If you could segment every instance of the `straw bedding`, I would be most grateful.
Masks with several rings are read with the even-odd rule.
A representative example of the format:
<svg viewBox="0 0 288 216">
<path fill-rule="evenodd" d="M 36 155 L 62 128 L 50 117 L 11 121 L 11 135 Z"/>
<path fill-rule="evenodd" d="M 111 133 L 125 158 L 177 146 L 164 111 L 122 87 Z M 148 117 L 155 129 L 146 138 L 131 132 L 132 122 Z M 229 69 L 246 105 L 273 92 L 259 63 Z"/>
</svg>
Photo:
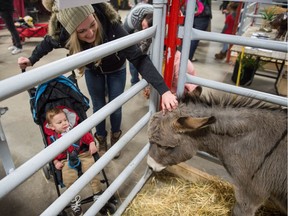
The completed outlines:
<svg viewBox="0 0 288 216">
<path fill-rule="evenodd" d="M 125 216 L 165 216 L 209 216 L 225 216 L 229 215 L 235 200 L 232 185 L 215 177 L 211 178 L 211 180 L 203 180 L 195 182 L 191 182 L 178 177 L 166 171 L 161 171 L 163 172 L 153 174 L 142 189 L 131 203 L 123 214 Z M 275 216 L 280 214 L 271 203 L 268 207 L 263 207 L 259 209 L 256 215 L 259 216 Z"/>
</svg>

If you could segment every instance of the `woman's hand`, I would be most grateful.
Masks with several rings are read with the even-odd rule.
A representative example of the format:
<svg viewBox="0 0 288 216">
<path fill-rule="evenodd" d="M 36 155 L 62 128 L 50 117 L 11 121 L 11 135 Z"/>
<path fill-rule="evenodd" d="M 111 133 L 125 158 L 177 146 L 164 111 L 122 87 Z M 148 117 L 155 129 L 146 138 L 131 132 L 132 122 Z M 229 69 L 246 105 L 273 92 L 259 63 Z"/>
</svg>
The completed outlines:
<svg viewBox="0 0 288 216">
<path fill-rule="evenodd" d="M 174 109 L 176 109 L 178 105 L 177 97 L 173 94 L 172 95 L 171 91 L 168 91 L 164 93 L 161 98 L 162 99 L 161 106 L 162 109 L 165 114 L 165 112 L 166 110 L 171 111 Z"/>
<path fill-rule="evenodd" d="M 89 146 L 89 150 L 91 155 L 92 155 L 98 151 L 97 147 L 96 146 L 95 142 L 91 142 Z"/>
<path fill-rule="evenodd" d="M 19 67 L 23 70 L 26 69 L 27 66 L 31 66 L 32 65 L 29 59 L 25 57 L 19 57 L 18 60 Z"/>
</svg>

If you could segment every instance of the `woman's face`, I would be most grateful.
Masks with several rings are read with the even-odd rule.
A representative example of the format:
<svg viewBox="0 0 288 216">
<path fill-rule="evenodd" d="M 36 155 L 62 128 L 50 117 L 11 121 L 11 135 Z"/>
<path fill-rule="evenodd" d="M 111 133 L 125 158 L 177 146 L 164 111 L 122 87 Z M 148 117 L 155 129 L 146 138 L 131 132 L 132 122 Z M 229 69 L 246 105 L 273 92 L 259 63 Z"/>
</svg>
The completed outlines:
<svg viewBox="0 0 288 216">
<path fill-rule="evenodd" d="M 89 43 L 91 43 L 95 41 L 96 37 L 96 33 L 98 29 L 98 25 L 93 15 L 91 14 L 78 26 L 76 30 L 79 40 Z"/>
</svg>

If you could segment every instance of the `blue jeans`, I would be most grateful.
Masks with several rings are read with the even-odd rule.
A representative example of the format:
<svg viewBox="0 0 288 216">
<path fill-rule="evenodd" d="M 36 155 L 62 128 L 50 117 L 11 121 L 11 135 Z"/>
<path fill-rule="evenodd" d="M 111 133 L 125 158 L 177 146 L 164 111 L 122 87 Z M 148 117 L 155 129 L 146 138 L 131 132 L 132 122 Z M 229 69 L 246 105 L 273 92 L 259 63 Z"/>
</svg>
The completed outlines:
<svg viewBox="0 0 288 216">
<path fill-rule="evenodd" d="M 194 17 L 194 21 L 193 28 L 200 30 L 206 31 L 209 25 L 210 19 L 210 17 Z M 191 40 L 191 42 L 189 54 L 189 58 L 191 61 L 193 57 L 199 43 L 199 40 Z M 193 38 L 193 35 L 192 36 Z"/>
<path fill-rule="evenodd" d="M 221 51 L 222 53 L 226 53 L 227 52 L 229 48 L 229 44 L 227 43 L 223 43 L 223 46 Z"/>
<path fill-rule="evenodd" d="M 130 83 L 131 81 L 131 85 L 133 85 L 140 81 L 138 71 L 134 66 L 133 64 L 129 62 L 129 66 L 131 78 Z"/>
<path fill-rule="evenodd" d="M 95 71 L 88 69 L 85 70 L 85 78 L 87 87 L 92 101 L 93 109 L 93 113 L 96 112 L 107 104 L 105 96 L 105 89 L 107 90 L 108 98 L 108 103 L 124 92 L 126 80 L 126 69 L 125 67 L 115 72 L 103 75 L 104 74 L 97 74 Z M 122 107 L 121 107 L 110 115 L 110 119 L 111 129 L 112 133 L 119 132 L 120 130 L 122 118 Z M 96 126 L 96 134 L 100 136 L 107 136 L 106 125 L 106 121 L 104 120 Z"/>
</svg>

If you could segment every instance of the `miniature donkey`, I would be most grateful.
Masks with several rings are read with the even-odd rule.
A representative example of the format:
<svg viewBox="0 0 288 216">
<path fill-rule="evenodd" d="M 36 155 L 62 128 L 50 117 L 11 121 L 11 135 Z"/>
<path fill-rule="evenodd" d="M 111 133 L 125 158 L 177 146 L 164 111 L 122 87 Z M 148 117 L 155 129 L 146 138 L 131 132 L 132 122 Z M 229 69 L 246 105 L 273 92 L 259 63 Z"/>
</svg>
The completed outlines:
<svg viewBox="0 0 288 216">
<path fill-rule="evenodd" d="M 269 104 L 242 97 L 236 98 L 228 94 L 224 97 L 217 97 L 210 93 L 206 97 L 200 96 L 202 89 L 197 87 L 193 94 L 187 95 L 180 100 L 179 107 L 175 110 L 164 115 L 160 112 L 154 114 L 151 119 L 148 126 L 148 134 L 150 143 L 150 147 L 147 162 L 150 167 L 155 171 L 159 171 L 170 165 L 174 165 L 192 158 L 198 150 L 206 152 L 218 158 L 221 162 L 234 181 L 235 189 L 236 203 L 232 211 L 232 215 L 237 216 L 253 216 L 258 208 L 269 198 L 277 204 L 282 212 L 287 215 L 287 111 L 279 106 Z"/>
</svg>

